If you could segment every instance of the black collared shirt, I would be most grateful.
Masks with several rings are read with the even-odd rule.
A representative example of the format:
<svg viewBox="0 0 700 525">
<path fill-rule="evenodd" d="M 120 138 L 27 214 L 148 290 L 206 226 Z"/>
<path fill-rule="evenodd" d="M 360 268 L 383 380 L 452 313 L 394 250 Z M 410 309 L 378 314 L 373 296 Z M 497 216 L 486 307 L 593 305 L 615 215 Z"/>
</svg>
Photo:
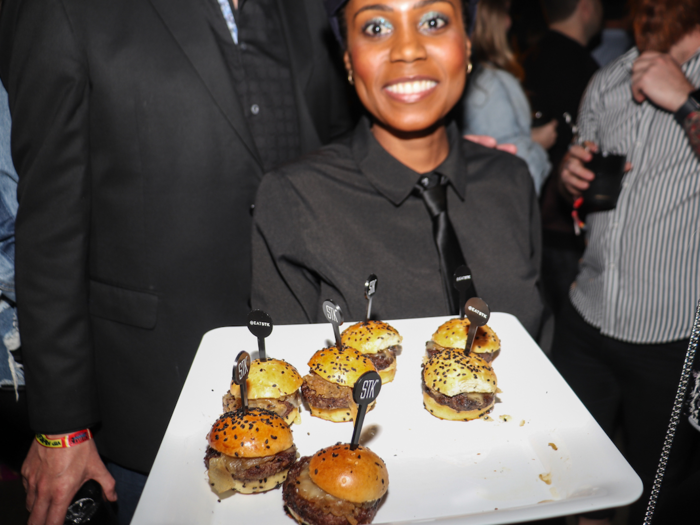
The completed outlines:
<svg viewBox="0 0 700 525">
<path fill-rule="evenodd" d="M 208 13 L 217 43 L 226 61 L 238 98 L 241 103 L 252 136 L 266 171 L 301 154 L 298 113 L 292 88 L 293 82 L 288 50 L 285 42 L 284 31 L 275 0 L 239 0 L 238 9 L 231 9 L 237 28 L 238 45 L 234 43 L 231 33 L 222 15 L 221 9 L 216 0 L 207 0 Z"/>
<path fill-rule="evenodd" d="M 432 223 L 422 199 L 411 194 L 420 175 L 387 153 L 373 137 L 367 119 L 363 119 L 352 134 L 337 142 L 265 176 L 257 196 L 253 242 L 253 307 L 267 311 L 277 323 L 322 322 L 321 302 L 330 297 L 340 305 L 346 320 L 360 320 L 365 314 L 364 282 L 371 273 L 378 275 L 378 290 L 372 303 L 375 317 L 389 319 L 449 315 L 449 306 L 440 275 L 439 260 L 432 233 Z M 435 171 L 448 179 L 448 211 L 481 297 L 488 303 L 492 311 L 508 312 L 516 315 L 532 335 L 538 331 L 543 307 L 536 286 L 539 274 L 540 244 L 539 216 L 533 183 L 525 163 L 515 156 L 462 140 L 455 126 L 449 126 L 450 154 Z"/>
</svg>

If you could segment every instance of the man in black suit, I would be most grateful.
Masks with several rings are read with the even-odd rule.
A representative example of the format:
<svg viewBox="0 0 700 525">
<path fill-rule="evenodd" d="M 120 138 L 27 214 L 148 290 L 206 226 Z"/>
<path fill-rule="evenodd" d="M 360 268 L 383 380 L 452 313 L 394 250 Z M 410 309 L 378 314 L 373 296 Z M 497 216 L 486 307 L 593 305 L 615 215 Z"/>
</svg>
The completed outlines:
<svg viewBox="0 0 700 525">
<path fill-rule="evenodd" d="M 315 0 L 5 0 L 0 29 L 0 74 L 8 89 L 13 120 L 13 154 L 20 180 L 16 239 L 17 292 L 32 429 L 51 438 L 90 427 L 96 438 L 70 448 L 47 448 L 34 442 L 23 468 L 31 524 L 62 523 L 69 500 L 85 480 L 99 480 L 109 499 L 115 499 L 114 482 L 99 456 L 126 472 L 148 473 L 203 333 L 218 326 L 243 324 L 249 309 L 251 207 L 260 178 L 268 168 L 319 147 L 351 126 L 343 79 L 338 76 L 322 2 Z"/>
</svg>

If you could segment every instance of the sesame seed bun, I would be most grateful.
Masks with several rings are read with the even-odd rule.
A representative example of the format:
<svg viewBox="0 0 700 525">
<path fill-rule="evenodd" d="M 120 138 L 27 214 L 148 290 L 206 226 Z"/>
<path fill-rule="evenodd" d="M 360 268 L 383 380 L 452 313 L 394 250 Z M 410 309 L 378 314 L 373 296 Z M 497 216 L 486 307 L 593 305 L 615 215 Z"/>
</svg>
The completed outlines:
<svg viewBox="0 0 700 525">
<path fill-rule="evenodd" d="M 244 458 L 254 458 L 274 455 L 290 448 L 294 444 L 291 430 L 284 420 L 275 413 L 259 408 L 251 408 L 247 411 L 239 410 L 226 413 L 219 417 L 212 427 L 207 437 L 210 446 L 215 450 L 229 456 Z"/>
<path fill-rule="evenodd" d="M 465 349 L 470 321 L 465 317 L 463 320 L 458 318 L 449 320 L 439 327 L 432 337 L 432 341 L 444 348 L 450 348 Z M 494 331 L 487 325 L 478 327 L 472 350 L 472 352 L 478 354 L 495 354 L 500 351 L 501 345 L 500 340 Z"/>
<path fill-rule="evenodd" d="M 391 326 L 387 323 L 380 321 L 374 321 L 370 320 L 357 323 L 347 328 L 341 335 L 341 341 L 344 346 L 348 346 L 366 354 L 374 354 L 393 346 L 401 344 L 402 340 L 402 336 Z"/>
<path fill-rule="evenodd" d="M 274 359 L 268 359 L 264 361 L 256 359 L 251 364 L 247 381 L 247 391 L 249 399 L 268 398 L 279 398 L 293 393 L 301 387 L 303 381 L 302 378 L 294 366 L 282 360 Z M 235 397 L 240 397 L 240 386 L 232 382 L 230 389 L 230 393 Z"/>
<path fill-rule="evenodd" d="M 369 359 L 358 351 L 352 348 L 344 347 L 341 350 L 336 347 L 331 347 L 317 351 L 308 362 L 312 372 L 329 382 L 352 388 L 357 380 L 365 373 L 369 371 L 376 371 L 375 367 Z"/>
<path fill-rule="evenodd" d="M 423 381 L 426 386 L 437 393 L 447 396 L 453 396 L 465 393 L 497 393 L 497 379 L 492 367 L 482 359 L 472 354 L 465 356 L 463 352 L 448 349 L 432 357 L 425 363 L 423 371 Z"/>
<path fill-rule="evenodd" d="M 326 492 L 338 498 L 356 503 L 363 503 L 380 499 L 387 492 L 389 481 L 387 468 L 382 459 L 368 448 L 359 446 L 353 451 L 349 444 L 339 444 L 334 446 L 325 448 L 314 454 L 309 463 L 309 473 L 313 482 Z"/>
</svg>

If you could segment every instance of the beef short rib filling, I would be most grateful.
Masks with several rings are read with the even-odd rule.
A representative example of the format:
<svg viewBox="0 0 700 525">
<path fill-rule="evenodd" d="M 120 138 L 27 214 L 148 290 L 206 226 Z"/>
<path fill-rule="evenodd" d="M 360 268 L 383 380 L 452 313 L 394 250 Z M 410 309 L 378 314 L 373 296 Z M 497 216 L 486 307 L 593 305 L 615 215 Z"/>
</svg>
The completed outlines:
<svg viewBox="0 0 700 525">
<path fill-rule="evenodd" d="M 296 458 L 296 447 L 293 445 L 292 447 L 275 455 L 257 458 L 239 458 L 228 456 L 217 451 L 210 447 L 206 450 L 204 461 L 206 467 L 208 470 L 210 460 L 216 458 L 224 458 L 226 470 L 236 479 L 242 481 L 254 481 L 270 477 L 284 470 L 288 470 Z"/>
<path fill-rule="evenodd" d="M 352 388 L 329 382 L 312 372 L 304 377 L 301 389 L 302 395 L 311 406 L 322 409 L 331 409 L 350 408 L 354 403 L 352 400 Z"/>
<path fill-rule="evenodd" d="M 309 463 L 312 458 L 307 456 L 300 459 L 290 470 L 287 478 L 283 486 L 283 499 L 286 507 L 310 525 L 348 525 L 369 524 L 373 520 L 381 500 L 376 500 L 359 504 L 339 499 L 325 492 L 312 481 L 309 474 Z"/>
<path fill-rule="evenodd" d="M 275 399 L 269 398 L 249 399 L 249 408 L 262 408 L 275 413 L 284 419 L 296 408 L 300 406 L 301 401 L 299 391 L 292 394 Z M 228 391 L 222 398 L 224 412 L 233 411 L 241 408 L 241 398 L 235 397 Z"/>
<path fill-rule="evenodd" d="M 467 411 L 484 409 L 490 406 L 494 401 L 494 393 L 469 393 L 459 394 L 455 396 L 448 396 L 435 392 L 423 383 L 423 388 L 426 393 L 438 403 L 457 411 Z"/>
<path fill-rule="evenodd" d="M 372 362 L 377 370 L 378 371 L 383 370 L 391 366 L 396 360 L 395 355 L 395 347 L 391 347 L 387 349 L 382 351 L 375 354 L 365 354 Z"/>
</svg>

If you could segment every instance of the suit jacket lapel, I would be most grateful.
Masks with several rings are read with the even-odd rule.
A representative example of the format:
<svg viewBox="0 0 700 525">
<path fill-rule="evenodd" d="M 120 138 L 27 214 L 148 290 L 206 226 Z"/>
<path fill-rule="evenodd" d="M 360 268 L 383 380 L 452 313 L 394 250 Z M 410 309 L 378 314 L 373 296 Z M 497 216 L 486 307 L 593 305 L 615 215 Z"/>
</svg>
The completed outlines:
<svg viewBox="0 0 700 525">
<path fill-rule="evenodd" d="M 166 25 L 187 56 L 209 91 L 212 97 L 240 138 L 250 151 L 252 156 L 262 165 L 260 157 L 254 142 L 226 66 L 221 56 L 210 27 L 197 2 L 190 0 L 150 0 Z"/>
</svg>

